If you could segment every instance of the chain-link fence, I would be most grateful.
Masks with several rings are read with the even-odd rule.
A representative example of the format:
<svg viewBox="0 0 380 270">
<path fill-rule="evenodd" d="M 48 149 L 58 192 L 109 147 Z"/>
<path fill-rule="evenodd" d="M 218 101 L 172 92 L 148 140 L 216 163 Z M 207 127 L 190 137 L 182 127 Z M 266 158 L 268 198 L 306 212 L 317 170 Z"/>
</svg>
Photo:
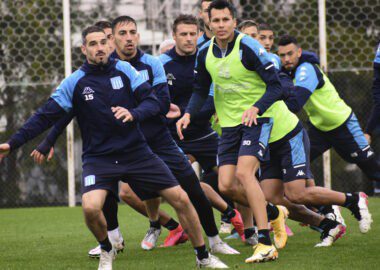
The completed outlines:
<svg viewBox="0 0 380 270">
<path fill-rule="evenodd" d="M 4 141 L 46 100 L 53 89 L 64 77 L 63 30 L 62 0 L 2 0 L 0 4 L 0 142 Z M 326 2 L 327 45 L 329 76 L 341 95 L 354 110 L 363 127 L 368 119 L 371 106 L 372 61 L 374 57 L 374 50 L 380 30 L 380 0 L 338 0 Z M 71 18 L 71 34 L 73 70 L 79 67 L 84 59 L 79 49 L 81 29 L 101 19 L 110 19 L 120 15 L 130 15 L 136 19 L 141 37 L 141 47 L 145 50 L 155 53 L 160 42 L 170 36 L 171 23 L 179 13 L 192 13 L 196 15 L 198 0 L 70 0 Z M 67 205 L 67 176 L 65 134 L 57 141 L 55 158 L 47 165 L 37 167 L 29 157 L 30 153 L 43 137 L 37 138 L 12 154 L 0 164 L 0 207 L 50 205 Z M 318 17 L 318 0 L 234 0 L 240 19 L 254 19 L 259 22 L 267 22 L 276 30 L 276 36 L 286 33 L 295 35 L 304 49 L 319 52 Z M 342 161 L 333 151 L 332 156 L 332 188 L 344 191 L 353 191 L 361 189 L 370 192 L 371 184 L 354 165 L 350 165 Z M 75 137 L 77 198 L 79 198 L 80 160 L 80 142 L 79 133 L 76 129 Z M 312 166 L 318 183 L 322 182 L 322 164 L 319 159 Z M 380 150 L 380 146 L 375 142 L 375 149 Z"/>
</svg>

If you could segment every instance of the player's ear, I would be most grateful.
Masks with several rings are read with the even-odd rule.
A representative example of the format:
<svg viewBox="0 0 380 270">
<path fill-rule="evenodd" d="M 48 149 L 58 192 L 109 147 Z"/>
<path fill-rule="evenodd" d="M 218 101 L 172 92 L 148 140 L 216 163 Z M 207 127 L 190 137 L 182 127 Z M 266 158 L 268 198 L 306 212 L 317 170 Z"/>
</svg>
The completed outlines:
<svg viewBox="0 0 380 270">
<path fill-rule="evenodd" d="M 302 53 L 302 48 L 300 47 L 298 47 L 297 54 L 298 57 L 301 57 Z"/>
<path fill-rule="evenodd" d="M 237 21 L 235 17 L 233 20 L 234 24 L 234 28 L 238 27 L 237 26 Z"/>
<path fill-rule="evenodd" d="M 82 44 L 81 46 L 81 50 L 83 54 L 87 56 L 87 53 L 85 45 Z"/>
</svg>

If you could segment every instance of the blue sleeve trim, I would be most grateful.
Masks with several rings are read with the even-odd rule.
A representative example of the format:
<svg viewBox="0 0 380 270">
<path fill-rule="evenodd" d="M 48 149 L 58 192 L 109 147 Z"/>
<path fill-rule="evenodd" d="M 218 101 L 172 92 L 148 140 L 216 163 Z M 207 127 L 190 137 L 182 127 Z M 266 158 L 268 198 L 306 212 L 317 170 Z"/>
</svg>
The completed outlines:
<svg viewBox="0 0 380 270">
<path fill-rule="evenodd" d="M 140 74 L 136 69 L 127 62 L 123 61 L 118 61 L 115 67 L 116 67 L 116 69 L 122 72 L 129 78 L 131 86 L 132 91 L 134 91 L 142 84 L 146 81 Z"/>
<path fill-rule="evenodd" d="M 165 53 L 163 54 L 162 54 L 157 58 L 161 61 L 162 65 L 165 65 L 169 62 L 173 60 L 172 57 L 171 57 Z"/>
<path fill-rule="evenodd" d="M 51 98 L 55 100 L 59 106 L 67 112 L 71 110 L 72 108 L 72 103 L 73 93 L 76 86 L 79 80 L 85 76 L 85 72 L 79 69 L 63 80 L 60 85 L 59 85 L 51 96 Z"/>
<path fill-rule="evenodd" d="M 269 53 L 269 55 L 271 62 L 276 66 L 274 67 L 278 70 L 281 70 L 281 61 L 278 55 L 271 53 Z"/>
<path fill-rule="evenodd" d="M 308 63 L 303 63 L 297 68 L 295 76 L 295 86 L 297 86 L 305 88 L 308 90 L 312 93 L 316 90 L 319 83 L 318 77 L 314 68 L 312 64 Z"/>
<path fill-rule="evenodd" d="M 263 65 L 265 65 L 269 63 L 272 63 L 270 56 L 262 45 L 256 40 L 249 36 L 245 35 L 241 40 L 241 42 L 254 52 L 255 54 L 262 64 Z"/>
<path fill-rule="evenodd" d="M 197 46 L 198 46 L 204 42 L 205 40 L 204 36 L 202 34 L 202 36 L 198 38 L 197 42 Z"/>
<path fill-rule="evenodd" d="M 163 65 L 159 59 L 148 54 L 144 53 L 145 54 L 141 57 L 141 61 L 146 64 L 150 66 L 151 66 L 153 74 L 153 79 L 152 86 L 155 86 L 162 83 L 167 83 L 166 74 Z"/>
<path fill-rule="evenodd" d="M 375 57 L 374 62 L 380 64 L 380 43 L 379 43 L 376 53 Z"/>
</svg>

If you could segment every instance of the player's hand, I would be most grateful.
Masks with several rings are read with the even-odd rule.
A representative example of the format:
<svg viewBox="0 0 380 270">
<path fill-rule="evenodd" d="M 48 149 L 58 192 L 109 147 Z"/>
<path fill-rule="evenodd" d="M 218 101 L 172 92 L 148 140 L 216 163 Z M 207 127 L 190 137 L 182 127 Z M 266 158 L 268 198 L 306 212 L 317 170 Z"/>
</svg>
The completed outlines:
<svg viewBox="0 0 380 270">
<path fill-rule="evenodd" d="M 179 117 L 181 116 L 181 112 L 179 107 L 176 105 L 172 103 L 171 102 L 169 111 L 166 115 L 166 117 L 170 119 L 174 119 Z"/>
<path fill-rule="evenodd" d="M 115 118 L 119 120 L 119 119 L 123 119 L 122 121 L 123 123 L 130 122 L 134 120 L 132 115 L 129 111 L 128 109 L 119 106 L 117 107 L 111 107 L 111 109 L 114 114 Z"/>
<path fill-rule="evenodd" d="M 39 164 L 39 165 L 43 164 L 43 163 L 45 159 L 45 155 L 40 152 L 37 150 L 33 150 L 30 156 L 33 157 L 35 163 Z M 47 162 L 49 162 L 52 158 L 54 154 L 54 147 L 51 147 L 47 158 Z"/>
<path fill-rule="evenodd" d="M 176 125 L 177 129 L 177 133 L 181 141 L 182 140 L 184 139 L 183 133 L 182 135 L 182 130 L 187 128 L 190 123 L 190 115 L 189 113 L 185 113 L 183 117 L 177 121 Z"/>
<path fill-rule="evenodd" d="M 7 143 L 3 143 L 5 144 L 0 144 L 0 162 L 1 162 L 3 158 L 9 154 L 10 150 L 10 145 Z"/>
<path fill-rule="evenodd" d="M 243 125 L 251 127 L 253 123 L 256 125 L 257 125 L 257 115 L 259 111 L 260 110 L 256 107 L 252 106 L 252 107 L 244 112 L 242 118 L 242 123 Z"/>
<path fill-rule="evenodd" d="M 218 116 L 215 112 L 214 117 L 214 122 L 216 125 L 219 121 Z"/>
<path fill-rule="evenodd" d="M 369 145 L 370 143 L 371 145 L 371 135 L 370 135 L 366 133 L 364 135 Z"/>
</svg>

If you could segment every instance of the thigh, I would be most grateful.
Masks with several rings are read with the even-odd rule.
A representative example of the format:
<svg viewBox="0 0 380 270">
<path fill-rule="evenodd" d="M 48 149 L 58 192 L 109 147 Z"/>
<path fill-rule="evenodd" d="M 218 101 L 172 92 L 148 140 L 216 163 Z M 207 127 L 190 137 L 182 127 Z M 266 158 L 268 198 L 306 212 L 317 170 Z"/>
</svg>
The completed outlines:
<svg viewBox="0 0 380 270">
<path fill-rule="evenodd" d="M 304 179 L 299 179 L 293 181 L 284 183 L 285 195 L 288 197 L 294 197 L 305 192 L 306 186 L 306 180 Z"/>
<path fill-rule="evenodd" d="M 277 179 L 274 178 L 270 179 L 268 178 L 260 182 L 260 185 L 263 192 L 265 196 L 266 200 L 274 204 L 278 204 L 283 200 L 285 192 L 284 187 L 284 185 L 281 179 L 277 178 Z"/>
<path fill-rule="evenodd" d="M 100 164 L 92 164 L 83 166 L 83 170 L 81 182 L 81 193 L 84 194 L 94 190 L 105 190 L 107 191 L 118 200 L 118 192 L 119 188 L 118 184 L 119 180 L 123 177 L 123 170 L 114 169 L 113 172 L 109 170 L 107 174 L 103 174 L 99 173 L 100 169 L 104 166 Z"/>
<path fill-rule="evenodd" d="M 177 181 L 169 169 L 161 159 L 157 155 L 154 154 L 150 155 L 146 155 L 135 161 L 133 164 L 129 164 L 126 170 L 126 180 L 132 189 L 141 200 L 145 200 L 154 198 L 159 196 L 159 192 L 162 190 L 174 187 L 178 185 Z"/>
<path fill-rule="evenodd" d="M 341 126 L 332 132 L 329 133 L 329 137 L 334 148 L 341 157 L 348 162 L 355 163 L 366 162 L 368 159 L 373 158 L 373 151 L 365 138 L 362 130 L 355 115 L 354 114 Z"/>
<path fill-rule="evenodd" d="M 91 190 L 87 192 L 83 193 L 82 198 L 82 207 L 85 208 L 90 208 L 100 210 L 104 209 L 103 208 L 104 203 L 108 193 L 108 191 L 104 189 L 98 189 L 96 190 Z"/>
<path fill-rule="evenodd" d="M 241 142 L 239 150 L 239 158 L 242 156 L 252 156 L 257 158 L 258 160 L 263 161 L 269 160 L 269 153 L 268 149 L 269 149 L 268 145 L 271 131 L 273 124 L 272 119 L 268 118 L 258 118 L 258 124 L 251 127 L 242 126 Z"/>
<path fill-rule="evenodd" d="M 238 127 L 223 128 L 222 135 L 219 141 L 217 159 L 217 163 L 219 167 L 226 165 L 231 165 L 235 166 L 237 163 L 239 151 L 241 140 L 241 126 L 236 126 Z"/>
<path fill-rule="evenodd" d="M 303 129 L 288 141 L 283 143 L 278 154 L 280 155 L 282 172 L 283 172 L 283 181 L 288 182 L 293 181 L 299 179 L 312 179 L 313 177 L 310 166 L 310 160 L 309 156 L 310 152 L 310 145 L 308 136 L 306 131 Z"/>
<path fill-rule="evenodd" d="M 314 160 L 320 156 L 326 151 L 331 148 L 331 144 L 329 142 L 326 138 L 326 134 L 320 131 L 310 124 L 308 129 L 307 131 L 310 143 L 310 161 Z"/>
<path fill-rule="evenodd" d="M 219 171 L 218 178 L 219 185 L 222 185 L 226 187 L 231 187 L 238 184 L 235 176 L 236 166 L 234 165 L 223 165 L 219 167 Z"/>
</svg>

